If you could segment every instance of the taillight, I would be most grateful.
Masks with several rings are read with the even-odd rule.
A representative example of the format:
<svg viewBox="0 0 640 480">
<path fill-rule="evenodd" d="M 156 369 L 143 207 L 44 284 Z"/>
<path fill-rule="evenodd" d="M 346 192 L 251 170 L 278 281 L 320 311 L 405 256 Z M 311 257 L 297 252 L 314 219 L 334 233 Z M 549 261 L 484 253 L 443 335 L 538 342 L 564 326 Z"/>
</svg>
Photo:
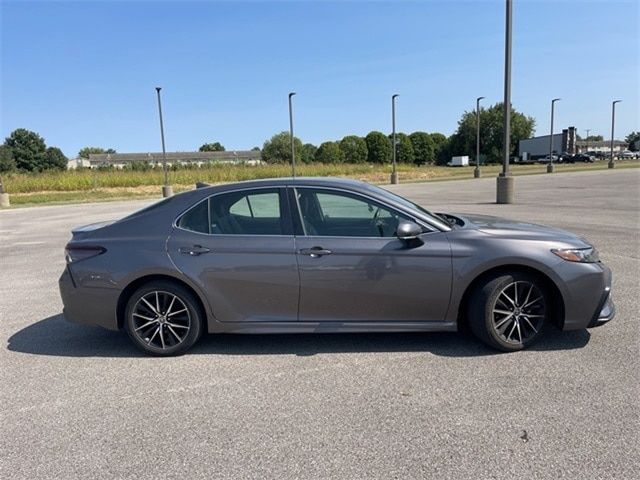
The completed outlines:
<svg viewBox="0 0 640 480">
<path fill-rule="evenodd" d="M 104 248 L 99 246 L 81 245 L 76 245 L 68 244 L 65 248 L 65 258 L 68 263 L 74 263 L 86 259 L 97 256 L 105 252 L 107 250 Z"/>
</svg>

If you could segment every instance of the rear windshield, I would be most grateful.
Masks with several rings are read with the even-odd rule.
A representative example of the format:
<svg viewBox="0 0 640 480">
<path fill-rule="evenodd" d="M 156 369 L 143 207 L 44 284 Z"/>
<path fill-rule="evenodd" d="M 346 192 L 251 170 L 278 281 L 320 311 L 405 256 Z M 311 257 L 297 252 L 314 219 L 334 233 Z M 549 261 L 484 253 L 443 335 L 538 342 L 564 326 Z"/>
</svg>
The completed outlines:
<svg viewBox="0 0 640 480">
<path fill-rule="evenodd" d="M 171 196 L 160 200 L 138 210 L 137 210 L 121 219 L 122 220 L 137 216 L 141 214 L 150 212 L 155 210 L 168 204 L 175 199 L 175 196 Z"/>
</svg>

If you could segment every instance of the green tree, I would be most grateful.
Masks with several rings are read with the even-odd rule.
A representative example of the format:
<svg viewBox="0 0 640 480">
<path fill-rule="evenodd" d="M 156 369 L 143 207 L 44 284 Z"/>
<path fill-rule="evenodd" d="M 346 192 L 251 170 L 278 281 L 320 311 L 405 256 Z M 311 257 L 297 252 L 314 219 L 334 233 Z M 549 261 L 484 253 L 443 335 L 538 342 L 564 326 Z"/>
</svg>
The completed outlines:
<svg viewBox="0 0 640 480">
<path fill-rule="evenodd" d="M 415 157 L 412 143 L 407 135 L 403 133 L 396 133 L 396 158 L 397 162 L 402 163 L 414 163 Z M 389 135 L 389 139 L 392 143 L 393 139 L 393 134 Z M 393 149 L 392 152 L 393 155 Z"/>
<path fill-rule="evenodd" d="M 300 158 L 303 163 L 311 163 L 315 161 L 315 155 L 317 150 L 316 146 L 310 143 L 307 143 L 302 146 L 300 153 Z"/>
<path fill-rule="evenodd" d="M 345 159 L 344 154 L 337 142 L 328 141 L 321 144 L 318 148 L 316 152 L 315 157 L 316 161 L 323 163 L 343 163 Z"/>
<path fill-rule="evenodd" d="M 42 170 L 46 149 L 46 145 L 44 139 L 36 133 L 22 128 L 20 128 L 13 131 L 5 141 L 5 145 L 10 149 L 18 169 L 24 171 L 38 171 Z"/>
<path fill-rule="evenodd" d="M 409 139 L 412 144 L 414 152 L 414 162 L 419 165 L 435 163 L 435 156 L 434 143 L 430 135 L 425 132 L 418 131 L 410 134 Z"/>
<path fill-rule="evenodd" d="M 635 131 L 630 133 L 630 134 L 626 136 L 625 141 L 627 144 L 627 148 L 631 151 L 640 151 L 640 131 L 636 132 Z"/>
<path fill-rule="evenodd" d="M 0 145 L 0 173 L 13 172 L 16 168 L 16 163 L 11 150 L 8 146 L 4 145 Z"/>
<path fill-rule="evenodd" d="M 45 153 L 44 161 L 42 169 L 45 170 L 51 169 L 54 170 L 66 170 L 68 166 L 68 159 L 59 148 L 55 147 L 48 147 Z"/>
<path fill-rule="evenodd" d="M 498 103 L 493 106 L 480 111 L 480 125 L 481 153 L 490 162 L 498 162 L 502 159 L 503 141 L 503 110 L 502 103 Z M 476 139 L 476 111 L 466 111 L 458 122 L 458 128 L 449 140 L 450 155 L 467 155 L 475 159 Z M 521 139 L 530 138 L 535 130 L 535 120 L 511 108 L 511 135 L 509 156 L 517 153 L 518 144 Z"/>
<path fill-rule="evenodd" d="M 78 157 L 88 159 L 90 154 L 115 154 L 116 150 L 112 148 L 105 149 L 100 147 L 83 147 L 78 153 Z"/>
<path fill-rule="evenodd" d="M 433 145 L 434 157 L 434 162 L 439 165 L 446 164 L 449 160 L 448 156 L 449 154 L 449 139 L 443 134 L 438 132 L 430 133 L 430 137 Z"/>
<path fill-rule="evenodd" d="M 387 137 L 383 133 L 376 131 L 372 131 L 365 137 L 368 153 L 368 161 L 371 163 L 383 164 L 384 163 L 390 163 L 392 151 L 391 148 L 391 143 Z"/>
<path fill-rule="evenodd" d="M 206 143 L 199 147 L 199 151 L 202 152 L 220 152 L 225 151 L 225 147 L 219 142 L 215 142 L 213 143 Z"/>
<path fill-rule="evenodd" d="M 366 163 L 368 158 L 368 148 L 365 139 L 355 135 L 347 135 L 339 143 L 339 147 L 343 153 L 344 161 L 348 163 Z"/>
<path fill-rule="evenodd" d="M 291 138 L 289 132 L 283 131 L 283 132 L 276 134 L 264 143 L 262 151 L 262 160 L 268 163 L 291 163 Z M 294 137 L 294 146 L 296 153 L 296 158 L 300 158 L 300 154 L 302 150 L 302 143 L 299 138 Z"/>
</svg>

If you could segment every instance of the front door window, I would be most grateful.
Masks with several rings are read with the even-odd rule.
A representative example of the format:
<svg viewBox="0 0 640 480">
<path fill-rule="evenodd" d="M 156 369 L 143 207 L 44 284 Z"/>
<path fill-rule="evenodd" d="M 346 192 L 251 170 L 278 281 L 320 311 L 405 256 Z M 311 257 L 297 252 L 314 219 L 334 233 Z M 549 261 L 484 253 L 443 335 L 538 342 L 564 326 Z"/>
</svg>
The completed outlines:
<svg viewBox="0 0 640 480">
<path fill-rule="evenodd" d="M 407 218 L 399 213 L 366 198 L 344 192 L 309 188 L 299 188 L 296 193 L 301 216 L 305 231 L 308 236 L 361 237 L 395 237 L 399 221 Z"/>
</svg>

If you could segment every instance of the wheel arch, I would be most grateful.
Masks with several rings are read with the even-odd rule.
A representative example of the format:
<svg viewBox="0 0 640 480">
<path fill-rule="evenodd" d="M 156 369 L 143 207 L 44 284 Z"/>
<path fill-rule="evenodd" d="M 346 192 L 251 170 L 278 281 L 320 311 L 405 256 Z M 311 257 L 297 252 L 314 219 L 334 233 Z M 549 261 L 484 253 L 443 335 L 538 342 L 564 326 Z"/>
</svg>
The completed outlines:
<svg viewBox="0 0 640 480">
<path fill-rule="evenodd" d="M 560 289 L 552 278 L 539 269 L 530 266 L 518 264 L 507 264 L 493 267 L 478 274 L 467 286 L 463 294 L 459 304 L 457 319 L 458 329 L 467 329 L 467 324 L 468 320 L 467 311 L 471 295 L 478 287 L 491 279 L 504 274 L 513 273 L 526 273 L 534 276 L 540 279 L 552 295 L 552 323 L 560 329 L 563 328 L 565 313 L 565 307 L 563 295 Z"/>
<path fill-rule="evenodd" d="M 137 278 L 131 281 L 122 291 L 119 296 L 116 308 L 116 316 L 118 328 L 122 329 L 124 325 L 124 319 L 126 306 L 129 299 L 137 289 L 144 285 L 153 281 L 165 281 L 176 284 L 192 293 L 197 302 L 202 315 L 203 327 L 206 333 L 208 321 L 208 312 L 203 299 L 199 293 L 190 285 L 186 282 L 170 275 L 162 274 L 149 274 Z"/>
</svg>

